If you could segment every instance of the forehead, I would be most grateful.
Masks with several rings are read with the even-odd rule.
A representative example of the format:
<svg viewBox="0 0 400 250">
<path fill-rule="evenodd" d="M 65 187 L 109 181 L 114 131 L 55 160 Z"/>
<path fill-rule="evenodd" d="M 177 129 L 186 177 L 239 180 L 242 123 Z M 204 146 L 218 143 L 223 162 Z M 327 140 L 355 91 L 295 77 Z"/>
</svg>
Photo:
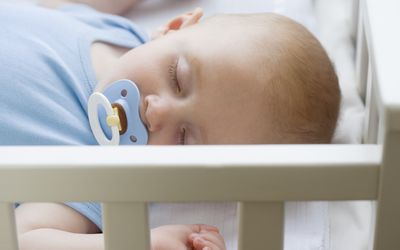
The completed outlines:
<svg viewBox="0 0 400 250">
<path fill-rule="evenodd" d="M 268 108 L 264 93 L 264 89 L 254 74 L 254 69 L 248 65 L 244 65 L 243 61 L 232 61 L 222 56 L 217 60 L 212 60 L 205 56 L 194 53 L 188 60 L 193 68 L 193 82 L 196 91 L 193 108 L 195 122 L 201 126 L 207 144 L 246 144 L 265 143 L 272 126 L 268 116 Z M 212 57 L 217 56 L 213 53 Z"/>
</svg>

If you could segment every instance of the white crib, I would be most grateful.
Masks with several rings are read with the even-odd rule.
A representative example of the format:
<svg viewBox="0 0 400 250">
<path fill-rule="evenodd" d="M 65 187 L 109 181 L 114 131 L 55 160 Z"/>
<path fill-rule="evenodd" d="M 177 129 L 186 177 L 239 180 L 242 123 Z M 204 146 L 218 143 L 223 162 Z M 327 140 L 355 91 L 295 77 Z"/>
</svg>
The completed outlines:
<svg viewBox="0 0 400 250">
<path fill-rule="evenodd" d="M 400 169 L 396 168 L 400 161 L 400 77 L 395 59 L 400 58 L 400 35 L 398 31 L 400 3 L 394 0 L 390 1 L 365 0 L 359 2 L 359 19 L 357 49 L 357 81 L 360 93 L 367 107 L 364 141 L 364 145 L 291 145 L 205 146 L 177 147 L 173 146 L 109 147 L 0 147 L 0 250 L 18 250 L 13 202 L 44 201 L 99 201 L 103 203 L 103 220 L 106 249 L 119 250 L 138 249 L 149 249 L 149 229 L 147 203 L 152 202 L 239 201 L 239 250 L 283 249 L 284 201 L 341 200 L 377 200 L 376 224 L 373 250 L 396 250 L 400 248 L 400 201 L 397 196 L 400 189 Z M 92 181 L 97 185 L 86 185 Z"/>
</svg>

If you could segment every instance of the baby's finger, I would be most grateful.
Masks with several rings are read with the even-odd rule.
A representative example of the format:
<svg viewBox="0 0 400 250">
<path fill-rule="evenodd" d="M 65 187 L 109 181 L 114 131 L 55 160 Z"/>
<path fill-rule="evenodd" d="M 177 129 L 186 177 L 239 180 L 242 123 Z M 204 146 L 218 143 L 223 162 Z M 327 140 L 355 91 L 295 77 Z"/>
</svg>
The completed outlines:
<svg viewBox="0 0 400 250">
<path fill-rule="evenodd" d="M 214 226 L 202 224 L 200 224 L 200 232 L 205 231 L 211 231 L 219 233 L 220 232 L 218 228 Z"/>
<path fill-rule="evenodd" d="M 217 250 L 226 249 L 225 244 L 223 238 L 220 234 L 213 232 L 209 232 L 207 233 L 201 233 L 199 234 L 195 233 L 190 235 L 189 237 L 191 240 L 192 245 L 194 246 L 196 250 L 204 250 L 205 246 L 210 248 L 210 250 Z"/>
<path fill-rule="evenodd" d="M 190 224 L 192 225 L 188 225 L 193 232 L 197 233 L 211 231 L 218 233 L 219 233 L 219 229 L 216 227 L 204 224 Z"/>
<path fill-rule="evenodd" d="M 207 241 L 200 237 L 195 237 L 193 241 L 193 246 L 195 250 L 219 250 L 222 248 L 217 248 L 219 247 L 211 242 Z"/>
<path fill-rule="evenodd" d="M 224 241 L 223 237 L 219 232 L 211 231 L 202 231 L 201 233 L 200 231 L 200 236 L 207 240 L 215 242 L 216 241 Z"/>
</svg>

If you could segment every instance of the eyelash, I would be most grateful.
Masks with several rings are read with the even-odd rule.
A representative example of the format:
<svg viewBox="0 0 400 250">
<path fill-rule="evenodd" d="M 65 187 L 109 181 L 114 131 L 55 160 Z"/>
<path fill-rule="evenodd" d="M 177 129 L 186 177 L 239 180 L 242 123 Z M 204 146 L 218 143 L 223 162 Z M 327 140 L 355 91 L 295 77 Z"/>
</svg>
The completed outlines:
<svg viewBox="0 0 400 250">
<path fill-rule="evenodd" d="M 169 75 L 174 84 L 174 88 L 175 87 L 177 92 L 179 93 L 181 92 L 181 88 L 178 81 L 177 76 L 177 72 L 178 60 L 175 60 L 169 67 Z M 186 130 L 187 129 L 183 128 L 179 131 L 177 138 L 177 144 L 180 145 L 185 145 L 185 138 Z"/>
<path fill-rule="evenodd" d="M 181 92 L 181 88 L 177 78 L 177 72 L 178 60 L 175 60 L 169 67 L 169 75 L 174 84 L 174 86 L 179 94 Z"/>
</svg>

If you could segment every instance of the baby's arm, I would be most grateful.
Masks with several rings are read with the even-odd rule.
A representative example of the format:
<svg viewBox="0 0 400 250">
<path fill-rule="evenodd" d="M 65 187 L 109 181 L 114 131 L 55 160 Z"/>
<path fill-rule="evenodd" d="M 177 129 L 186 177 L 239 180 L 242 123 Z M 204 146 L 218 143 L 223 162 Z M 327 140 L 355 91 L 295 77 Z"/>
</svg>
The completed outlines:
<svg viewBox="0 0 400 250">
<path fill-rule="evenodd" d="M 16 209 L 16 218 L 20 250 L 41 249 L 64 250 L 100 250 L 104 249 L 104 237 L 100 232 L 96 225 L 78 212 L 63 204 L 53 203 L 24 203 Z M 204 225 L 173 225 L 171 226 L 162 226 L 151 230 L 151 244 L 153 250 L 185 250 L 192 249 L 192 244 L 198 240 L 193 241 L 190 236 L 193 234 L 202 236 L 206 243 L 204 246 L 212 246 L 211 250 L 225 250 L 225 248 L 213 248 L 215 242 L 223 242 L 222 238 L 215 227 Z M 207 236 L 213 231 L 212 237 Z M 200 247 L 202 242 L 196 244 Z M 197 250 L 203 248 L 194 248 Z"/>
<path fill-rule="evenodd" d="M 76 3 L 87 4 L 100 11 L 109 13 L 114 14 L 122 14 L 126 12 L 134 6 L 138 1 L 139 0 L 38 0 L 39 5 L 40 5 L 51 8 L 56 8 L 63 4 L 68 3 Z"/>
<path fill-rule="evenodd" d="M 92 222 L 82 215 L 66 205 L 55 203 L 24 203 L 16 209 L 16 220 L 20 250 L 39 249 L 67 250 L 98 250 L 103 249 L 103 235 L 99 233 L 99 229 Z"/>
</svg>

